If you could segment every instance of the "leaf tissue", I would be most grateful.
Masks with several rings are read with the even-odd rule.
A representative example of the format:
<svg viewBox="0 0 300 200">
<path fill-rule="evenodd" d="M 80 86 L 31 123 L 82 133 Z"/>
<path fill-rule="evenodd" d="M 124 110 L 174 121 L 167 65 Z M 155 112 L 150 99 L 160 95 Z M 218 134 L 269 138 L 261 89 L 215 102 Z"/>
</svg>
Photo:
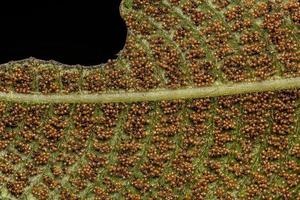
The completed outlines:
<svg viewBox="0 0 300 200">
<path fill-rule="evenodd" d="M 0 68 L 0 199 L 61 199 L 65 200 L 92 199 L 96 200 L 119 199 L 137 200 L 142 199 L 192 200 L 211 199 L 296 199 L 300 199 L 300 84 L 299 46 L 300 4 L 298 0 L 232 0 L 123 0 L 120 10 L 128 29 L 126 44 L 116 58 L 100 65 L 91 67 L 66 65 L 53 61 L 43 61 L 32 58 L 3 64 Z"/>
</svg>

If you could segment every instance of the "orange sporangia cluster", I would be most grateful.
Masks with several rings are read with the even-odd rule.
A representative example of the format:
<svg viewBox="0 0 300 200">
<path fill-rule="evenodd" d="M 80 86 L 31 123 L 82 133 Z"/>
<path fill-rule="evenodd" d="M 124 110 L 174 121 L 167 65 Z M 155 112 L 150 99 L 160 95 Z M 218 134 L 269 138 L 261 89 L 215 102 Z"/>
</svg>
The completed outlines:
<svg viewBox="0 0 300 200">
<path fill-rule="evenodd" d="M 79 72 L 77 71 L 73 72 L 69 71 L 71 72 L 66 71 L 68 72 L 64 72 L 61 76 L 61 81 L 63 88 L 63 89 L 66 93 L 77 92 L 78 92 L 80 87 L 79 88 L 79 83 L 81 76 Z"/>
<path fill-rule="evenodd" d="M 280 63 L 284 66 L 284 74 L 288 76 L 296 76 L 299 72 L 299 67 L 297 63 L 297 59 L 293 59 L 298 55 L 297 50 L 299 46 L 293 37 L 295 31 L 289 28 L 285 24 L 288 19 L 286 19 L 284 9 L 288 8 L 288 4 L 289 3 L 285 4 L 281 2 L 278 4 L 273 4 L 271 3 L 268 7 L 267 11 L 261 13 L 261 15 L 263 18 L 262 28 L 266 29 L 268 32 L 268 37 L 271 41 L 279 55 L 278 54 Z"/>
<path fill-rule="evenodd" d="M 225 12 L 225 14 L 226 20 L 229 21 L 236 20 L 242 18 L 242 15 L 244 11 L 242 7 L 240 6 L 234 6 L 230 8 Z"/>
<path fill-rule="evenodd" d="M 6 128 L 7 127 L 16 128 L 20 122 L 21 122 L 24 117 L 26 112 L 26 108 L 22 106 L 22 105 L 18 103 L 14 103 L 14 105 L 8 108 L 6 113 L 2 116 L 4 117 L 2 121 L 2 122 Z M 13 135 L 13 131 L 10 131 L 4 130 L 5 133 L 6 131 L 8 135 Z"/>
<path fill-rule="evenodd" d="M 120 146 L 120 150 L 118 149 L 116 161 L 116 164 L 112 165 L 109 169 L 111 175 L 122 179 L 130 178 L 132 175 L 131 169 L 136 165 L 139 158 L 135 153 L 139 150 L 140 150 L 137 142 L 132 142 L 125 147 L 126 149 L 126 151 L 125 151 L 121 148 L 126 144 L 123 144 L 127 141 L 121 141 Z"/>
<path fill-rule="evenodd" d="M 180 6 L 183 12 L 186 16 L 189 16 L 194 25 L 197 26 L 202 25 L 205 20 L 212 17 L 210 12 L 207 13 L 203 11 L 198 9 L 199 5 L 203 3 L 205 1 L 186 1 L 185 3 Z"/>
<path fill-rule="evenodd" d="M 59 76 L 59 72 L 55 69 L 52 69 L 48 68 L 50 69 L 41 69 L 37 78 L 38 80 L 38 90 L 43 93 L 53 93 L 58 92 L 60 88 L 58 80 Z"/>
<path fill-rule="evenodd" d="M 33 80 L 33 70 L 28 66 L 26 65 L 21 67 L 13 69 L 13 73 L 12 71 L 11 74 L 12 84 L 16 92 L 21 93 L 29 93 L 32 89 L 33 91 L 33 84 L 32 86 Z"/>
<path fill-rule="evenodd" d="M 65 128 L 67 125 L 67 121 L 64 120 L 62 116 L 58 116 L 60 117 L 54 117 L 51 119 L 49 119 L 48 123 L 44 125 L 42 132 L 49 141 L 51 141 L 55 142 L 55 141 L 60 139 L 63 135 L 63 133 L 61 130 Z"/>
<path fill-rule="evenodd" d="M 104 85 L 106 89 L 112 89 L 110 90 L 119 89 L 128 89 L 129 87 L 129 81 L 127 76 L 125 75 L 128 73 L 126 68 L 124 66 L 121 68 L 119 63 L 116 63 L 116 61 L 109 60 L 105 66 L 104 73 Z"/>
<path fill-rule="evenodd" d="M 239 2 L 222 1 L 218 0 L 210 2 L 190 0 L 186 1 L 174 0 L 164 1 L 134 0 L 122 9 L 122 15 L 130 31 L 124 48 L 119 54 L 119 58 L 115 60 L 110 60 L 99 68 L 88 69 L 83 67 L 77 70 L 65 69 L 64 65 L 57 67 L 44 63 L 40 66 L 34 61 L 23 62 L 19 64 L 14 64 L 14 70 L 8 70 L 6 65 L 0 69 L 0 90 L 5 92 L 15 88 L 15 92 L 28 93 L 39 91 L 43 93 L 53 93 L 57 92 L 76 93 L 80 91 L 93 92 L 102 92 L 106 90 L 130 89 L 145 90 L 160 87 L 167 87 L 176 88 L 188 85 L 204 86 L 212 84 L 217 81 L 240 81 L 266 79 L 277 75 L 292 76 L 299 74 L 299 47 L 297 36 L 299 32 L 296 27 L 299 20 L 299 3 L 294 0 L 274 2 L 270 1 L 256 2 L 252 0 L 247 0 Z M 210 63 L 211 67 L 201 67 L 202 63 Z M 31 70 L 31 65 L 36 66 Z"/>
<path fill-rule="evenodd" d="M 161 7 L 159 4 L 155 5 L 156 4 L 149 6 L 144 9 L 145 14 L 151 17 L 156 21 L 162 26 L 164 30 L 168 31 L 172 31 L 179 23 L 179 19 L 175 16 L 170 13 L 170 9 L 167 7 Z"/>
<path fill-rule="evenodd" d="M 247 79 L 245 72 L 246 65 L 246 61 L 244 57 L 240 55 L 236 55 L 230 57 L 225 60 L 224 59 L 224 63 L 222 67 L 223 72 L 225 73 L 228 79 L 236 81 L 245 81 L 245 79 Z"/>
<path fill-rule="evenodd" d="M 213 51 L 213 55 L 218 59 L 216 60 L 221 60 L 225 57 L 228 56 L 233 53 L 233 49 L 229 43 L 228 42 L 231 38 L 232 36 L 228 30 L 227 31 L 225 25 L 215 19 L 209 20 L 208 25 L 208 26 L 204 28 L 200 34 L 204 36 L 206 38 L 205 41 L 209 48 Z"/>
<path fill-rule="evenodd" d="M 167 80 L 167 84 L 170 87 L 174 88 L 185 84 L 182 71 L 181 72 L 180 63 L 180 56 L 177 50 L 172 46 L 168 44 L 166 44 L 165 39 L 159 36 L 158 37 L 154 37 L 150 39 L 149 44 L 150 42 L 150 47 L 152 50 L 154 59 L 157 61 L 157 65 L 163 69 L 165 73 L 164 74 Z"/>
<path fill-rule="evenodd" d="M 12 83 L 12 80 L 9 74 L 6 69 L 7 68 L 2 67 L 1 71 L 0 72 L 0 91 L 3 92 L 8 92 L 10 87 Z"/>
<path fill-rule="evenodd" d="M 129 85 L 128 78 L 127 76 L 128 72 L 125 66 L 120 66 L 121 64 L 116 62 L 116 61 L 109 60 L 106 64 L 99 69 L 99 68 L 95 69 L 91 68 L 91 69 L 86 68 L 82 69 L 83 77 L 79 79 L 79 89 L 83 90 L 89 93 L 94 92 L 101 92 L 105 90 L 105 89 L 109 90 L 128 89 Z"/>
<path fill-rule="evenodd" d="M 129 13 L 125 16 L 124 17 L 127 23 L 127 27 L 132 30 L 134 34 L 141 35 L 145 37 L 150 36 L 154 33 L 155 33 L 156 28 L 150 23 L 142 23 L 144 24 L 139 23 L 139 19 L 141 18 L 138 13 Z M 128 42 L 125 45 L 125 51 L 126 50 L 130 50 L 130 48 L 126 46 L 126 45 L 130 45 L 130 44 L 131 37 L 134 41 L 138 38 L 132 37 L 132 35 L 127 38 Z M 136 8 L 136 10 L 139 10 L 141 8 Z"/>
<path fill-rule="evenodd" d="M 205 51 L 201 46 L 201 42 L 200 42 L 194 37 L 192 35 L 191 31 L 181 27 L 181 28 L 177 29 L 174 35 L 174 39 L 184 53 L 185 55 L 185 59 L 188 64 L 187 65 L 190 70 L 190 74 L 189 74 L 191 78 L 193 83 L 197 86 L 200 86 L 211 85 L 215 80 L 212 70 L 214 66 L 213 66 L 212 62 L 206 60 L 207 55 Z"/>
<path fill-rule="evenodd" d="M 290 0 L 288 1 L 284 4 L 283 5 L 283 9 L 287 10 L 290 16 L 290 17 L 295 24 L 298 25 L 300 24 L 300 13 L 299 15 L 300 9 L 300 5 L 299 1 L 294 0 Z"/>
<path fill-rule="evenodd" d="M 277 62 L 277 58 L 270 56 L 270 52 L 273 53 L 271 47 L 272 45 L 270 41 L 267 37 L 257 30 L 260 25 L 256 22 L 255 17 L 260 17 L 252 14 L 252 10 L 256 11 L 253 7 L 254 5 L 252 1 L 251 4 L 240 7 L 241 6 L 234 7 L 233 11 L 238 12 L 239 16 L 237 19 L 236 16 L 232 22 L 230 22 L 232 25 L 232 31 L 237 32 L 241 32 L 240 40 L 241 46 L 240 52 L 245 64 L 243 71 L 244 75 L 245 73 L 249 74 L 247 79 L 265 79 L 275 74 L 276 70 L 280 72 L 279 65 L 275 70 L 274 63 Z"/>
<path fill-rule="evenodd" d="M 39 200 L 47 200 L 49 197 L 49 192 L 46 186 L 41 184 L 42 185 L 37 185 L 33 187 L 32 192 L 33 196 L 37 198 Z"/>
<path fill-rule="evenodd" d="M 150 106 L 145 103 L 139 104 L 132 104 L 126 117 L 126 121 L 123 128 L 125 136 L 126 134 L 130 138 L 121 138 L 118 147 L 116 147 L 117 152 L 116 157 L 116 163 L 109 167 L 109 171 L 111 176 L 115 177 L 120 180 L 120 184 L 123 184 L 123 181 L 128 179 L 133 186 L 135 187 L 133 182 L 131 182 L 131 177 L 135 179 L 134 174 L 135 167 L 142 158 L 139 154 L 142 148 L 142 144 L 140 143 L 147 135 L 145 128 L 149 122 L 148 123 L 146 119 L 149 115 L 150 110 Z M 134 194 L 129 193 L 125 196 L 130 196 Z M 137 197 L 141 195 L 136 195 Z"/>
<path fill-rule="evenodd" d="M 127 46 L 126 50 L 125 57 L 128 61 L 130 66 L 130 79 L 132 83 L 132 87 L 136 89 L 137 90 L 141 90 L 141 89 L 145 90 L 155 88 L 158 86 L 159 82 L 155 76 L 154 73 L 154 63 L 150 60 L 148 58 L 147 52 L 143 48 L 139 47 L 138 46 L 133 38 L 128 38 Z"/>
<path fill-rule="evenodd" d="M 184 37 L 180 38 L 180 43 L 182 43 L 182 49 L 187 50 L 185 51 L 186 59 L 189 63 L 188 66 L 191 70 L 191 76 L 195 85 L 197 86 L 201 86 L 210 85 L 215 81 L 214 75 L 212 72 L 213 66 L 212 62 L 206 60 L 207 55 L 205 51 L 201 46 L 201 43 L 195 38 L 191 36 L 189 32 L 185 33 L 186 32 L 182 32 Z"/>
<path fill-rule="evenodd" d="M 234 96 L 185 100 L 177 100 L 157 102 L 124 104 L 74 104 L 28 105 L 12 104 L 3 106 L 2 112 L 7 114 L 1 118 L 2 128 L 1 141 L 3 145 L 1 149 L 0 169 L 1 177 L 9 193 L 16 197 L 21 198 L 29 188 L 32 195 L 39 199 L 50 198 L 57 195 L 61 199 L 79 199 L 87 193 L 96 199 L 113 199 L 113 195 L 121 195 L 129 199 L 141 199 L 145 197 L 153 197 L 154 193 L 161 198 L 177 199 L 182 196 L 177 190 L 184 190 L 186 198 L 206 199 L 209 195 L 221 198 L 234 199 L 234 194 L 243 199 L 262 198 L 279 198 L 293 199 L 296 195 L 294 188 L 299 184 L 300 165 L 294 160 L 299 158 L 299 144 L 290 145 L 295 138 L 297 103 L 300 94 L 298 90 L 261 93 Z M 42 174 L 41 180 L 31 188 L 30 179 Z M 276 184 L 273 177 L 277 177 L 284 180 L 283 184 Z M 33 126 L 26 125 L 23 120 L 35 122 Z M 14 166 L 23 166 L 21 172 Z M 29 159 L 22 159 L 25 155 Z"/>
<path fill-rule="evenodd" d="M 137 104 L 137 105 L 134 104 L 132 105 L 127 117 L 127 121 L 125 124 L 125 128 L 124 126 L 125 133 L 137 139 L 143 138 L 148 135 L 147 134 L 144 128 L 149 122 L 149 120 L 147 120 L 147 118 L 146 114 L 149 112 L 150 108 L 147 104 L 143 103 L 141 105 Z"/>
<path fill-rule="evenodd" d="M 270 115 L 269 110 L 271 107 L 271 95 L 273 94 L 264 93 L 260 93 L 262 94 L 256 94 L 248 95 L 242 98 L 242 107 L 245 114 L 242 118 L 244 125 L 241 129 L 241 134 L 242 132 L 245 136 L 245 137 L 250 139 L 254 139 L 257 137 L 263 137 L 268 127 L 268 118 Z"/>
<path fill-rule="evenodd" d="M 299 199 L 300 170 L 299 119 L 299 89 L 217 97 L 126 103 L 67 103 L 63 102 L 42 104 L 26 102 L 19 103 L 0 101 L 0 198 L 15 199 L 35 198 L 40 200 L 51 199 L 79 200 L 84 199 L 106 200 L 119 199 L 133 200 L 148 199 L 188 200 L 221 199 L 248 199 Z M 217 0 L 210 1 L 198 0 L 124 0 L 121 11 L 129 30 L 126 44 L 116 59 L 96 67 L 66 67 L 62 64 L 30 60 L 3 65 L 0 69 L 0 92 L 55 94 L 68 93 L 94 94 L 115 91 L 145 91 L 162 88 L 169 89 L 220 85 L 235 82 L 241 83 L 282 77 L 299 76 L 299 44 L 298 40 L 299 4 L 296 0 L 276 1 L 265 1 L 243 0 L 239 1 Z"/>
<path fill-rule="evenodd" d="M 85 74 L 84 78 L 83 89 L 87 91 L 94 92 L 99 92 L 103 90 L 104 90 L 104 82 L 103 77 L 100 70 L 91 70 L 93 71 L 88 71 L 86 76 Z"/>
</svg>

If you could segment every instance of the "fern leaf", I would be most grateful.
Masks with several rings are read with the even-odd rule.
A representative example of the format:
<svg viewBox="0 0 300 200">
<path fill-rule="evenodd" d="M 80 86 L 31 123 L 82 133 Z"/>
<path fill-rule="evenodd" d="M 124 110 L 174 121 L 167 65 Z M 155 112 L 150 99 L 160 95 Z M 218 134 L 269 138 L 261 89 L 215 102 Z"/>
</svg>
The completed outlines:
<svg viewBox="0 0 300 200">
<path fill-rule="evenodd" d="M 299 199 L 300 175 L 300 118 L 299 15 L 300 3 L 295 0 L 275 1 L 225 0 L 123 0 L 120 10 L 128 28 L 126 45 L 116 58 L 98 66 L 69 66 L 53 61 L 43 61 L 32 58 L 3 64 L 0 68 L 0 195 L 2 199 L 145 199 Z"/>
</svg>

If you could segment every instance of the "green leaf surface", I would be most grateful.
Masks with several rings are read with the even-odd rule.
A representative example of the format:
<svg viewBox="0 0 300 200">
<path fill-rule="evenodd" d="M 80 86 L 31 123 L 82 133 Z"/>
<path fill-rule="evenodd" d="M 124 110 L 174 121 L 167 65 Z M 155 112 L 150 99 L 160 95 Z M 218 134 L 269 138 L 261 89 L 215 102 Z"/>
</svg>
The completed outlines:
<svg viewBox="0 0 300 200">
<path fill-rule="evenodd" d="M 300 3 L 295 0 L 269 1 L 241 0 L 123 0 L 119 10 L 127 25 L 128 33 L 125 47 L 119 52 L 118 58 L 97 66 L 69 66 L 53 61 L 43 61 L 32 58 L 2 64 L 0 69 L 0 199 L 63 199 L 67 200 L 88 199 L 170 199 L 300 199 L 300 110 L 299 19 Z"/>
</svg>

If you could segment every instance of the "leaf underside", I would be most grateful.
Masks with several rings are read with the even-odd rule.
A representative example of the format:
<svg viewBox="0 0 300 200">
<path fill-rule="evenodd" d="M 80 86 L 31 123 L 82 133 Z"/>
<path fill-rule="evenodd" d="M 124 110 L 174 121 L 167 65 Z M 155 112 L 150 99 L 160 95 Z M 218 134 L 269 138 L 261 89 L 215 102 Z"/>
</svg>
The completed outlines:
<svg viewBox="0 0 300 200">
<path fill-rule="evenodd" d="M 68 103 L 63 98 L 60 102 L 40 103 L 19 100 L 15 102 L 7 100 L 0 101 L 0 199 L 135 199 L 300 199 L 300 89 L 295 89 L 259 92 L 251 87 L 251 93 L 222 96 L 195 98 L 133 102 L 79 103 Z M 295 0 L 270 1 L 240 0 L 123 0 L 120 10 L 129 30 L 125 46 L 116 59 L 100 65 L 89 68 L 82 66 L 69 66 L 51 61 L 41 61 L 33 58 L 4 64 L 0 67 L 0 93 L 8 97 L 25 95 L 57 95 L 117 93 L 154 91 L 163 89 L 169 91 L 184 88 L 199 88 L 252 83 L 275 80 L 286 80 L 299 77 L 299 23 L 300 3 Z"/>
</svg>

